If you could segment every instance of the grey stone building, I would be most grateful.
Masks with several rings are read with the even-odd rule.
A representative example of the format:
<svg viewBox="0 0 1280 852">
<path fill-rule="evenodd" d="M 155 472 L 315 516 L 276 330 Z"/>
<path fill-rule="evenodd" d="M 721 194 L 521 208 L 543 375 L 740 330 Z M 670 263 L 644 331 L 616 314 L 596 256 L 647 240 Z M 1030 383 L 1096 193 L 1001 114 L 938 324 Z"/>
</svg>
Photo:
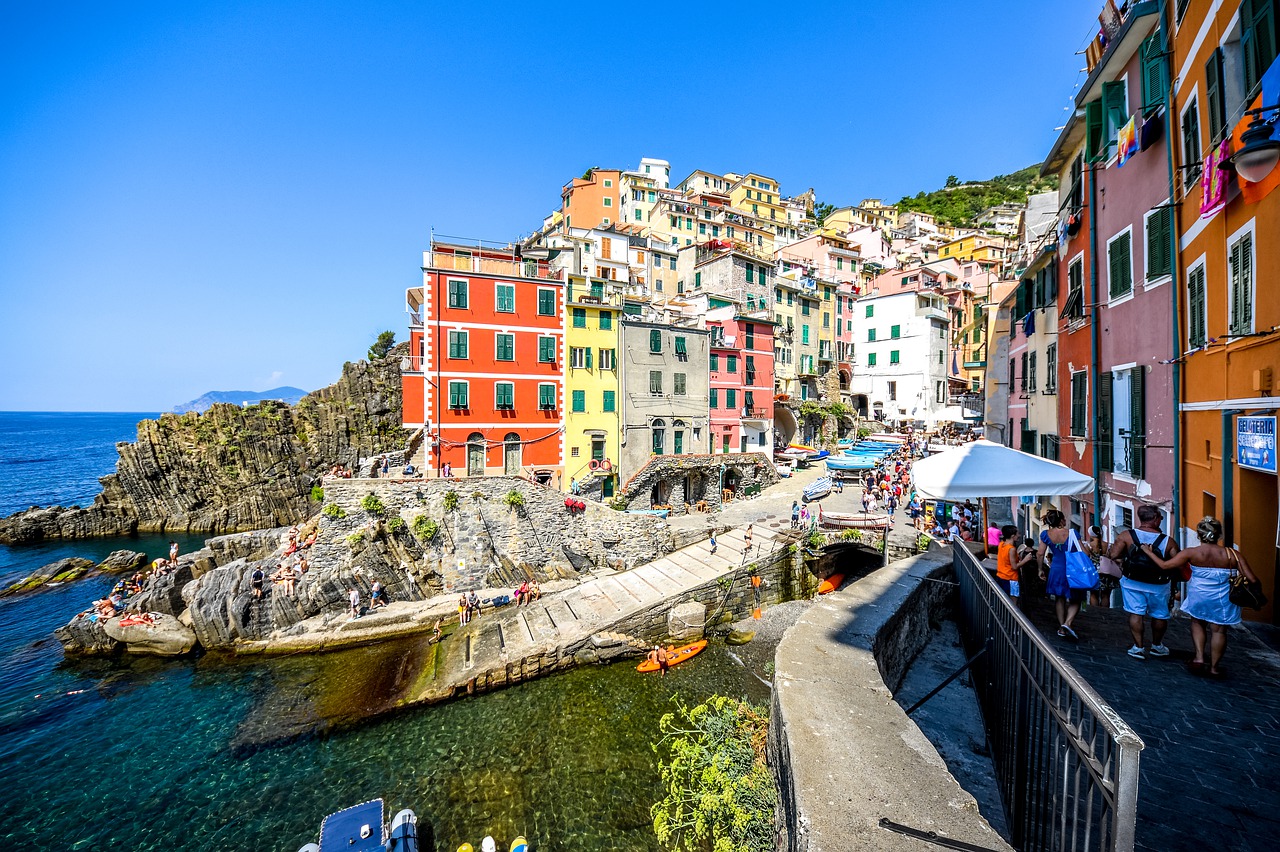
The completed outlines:
<svg viewBox="0 0 1280 852">
<path fill-rule="evenodd" d="M 727 241 L 711 241 L 681 248 L 678 255 L 677 270 L 681 294 L 711 293 L 739 302 L 747 312 L 759 309 L 771 309 L 774 299 L 774 287 L 777 276 L 772 262 L 734 243 Z"/>
<path fill-rule="evenodd" d="M 620 481 L 624 484 L 655 455 L 706 454 L 709 449 L 709 332 L 694 327 L 658 323 L 629 318 L 621 322 L 620 384 L 621 448 Z"/>
</svg>

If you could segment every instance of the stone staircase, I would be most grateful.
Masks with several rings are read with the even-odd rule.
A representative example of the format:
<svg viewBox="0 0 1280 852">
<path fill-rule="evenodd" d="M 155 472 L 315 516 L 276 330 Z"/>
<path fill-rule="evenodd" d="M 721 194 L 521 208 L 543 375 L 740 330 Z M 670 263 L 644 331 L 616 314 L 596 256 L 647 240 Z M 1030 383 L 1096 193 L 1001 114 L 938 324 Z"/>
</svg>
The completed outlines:
<svg viewBox="0 0 1280 852">
<path fill-rule="evenodd" d="M 431 680 L 400 700 L 404 703 L 430 703 L 460 695 L 491 689 L 585 662 L 594 662 L 634 653 L 639 643 L 651 643 L 665 637 L 668 610 L 675 604 L 696 599 L 706 604 L 710 619 L 732 590 L 752 595 L 745 568 L 758 561 L 763 565 L 789 556 L 785 547 L 795 539 L 789 531 L 755 530 L 753 546 L 748 552 L 740 528 L 719 535 L 717 553 L 711 554 L 709 541 L 705 540 L 628 571 L 593 578 L 570 589 L 520 607 L 510 606 L 485 614 L 458 628 L 440 648 L 440 659 Z M 772 594 L 781 593 L 776 581 L 769 587 Z"/>
</svg>

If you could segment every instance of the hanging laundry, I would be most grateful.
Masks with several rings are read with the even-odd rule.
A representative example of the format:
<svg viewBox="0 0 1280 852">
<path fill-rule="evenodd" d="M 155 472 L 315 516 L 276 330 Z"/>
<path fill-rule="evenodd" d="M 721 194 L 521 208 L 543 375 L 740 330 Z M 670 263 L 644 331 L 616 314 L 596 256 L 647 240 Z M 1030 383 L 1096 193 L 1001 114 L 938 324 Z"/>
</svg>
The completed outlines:
<svg viewBox="0 0 1280 852">
<path fill-rule="evenodd" d="M 1223 140 L 1221 144 L 1211 149 L 1205 158 L 1202 176 L 1202 195 L 1201 218 L 1211 217 L 1225 206 L 1227 173 L 1219 167 L 1229 155 L 1229 140 Z"/>
<path fill-rule="evenodd" d="M 1140 150 L 1145 151 L 1160 141 L 1163 136 L 1165 120 L 1165 112 L 1162 107 L 1158 113 L 1146 119 L 1142 125 L 1140 133 Z"/>
<path fill-rule="evenodd" d="M 1035 315 L 1034 311 L 1029 311 L 1023 321 L 1023 329 L 1024 335 L 1029 337 L 1035 333 L 1035 323 L 1034 321 Z"/>
<path fill-rule="evenodd" d="M 1137 136 L 1136 115 L 1131 116 L 1128 122 L 1119 129 L 1117 140 L 1117 148 L 1118 154 L 1117 167 L 1121 167 L 1138 152 L 1139 148 Z"/>
</svg>

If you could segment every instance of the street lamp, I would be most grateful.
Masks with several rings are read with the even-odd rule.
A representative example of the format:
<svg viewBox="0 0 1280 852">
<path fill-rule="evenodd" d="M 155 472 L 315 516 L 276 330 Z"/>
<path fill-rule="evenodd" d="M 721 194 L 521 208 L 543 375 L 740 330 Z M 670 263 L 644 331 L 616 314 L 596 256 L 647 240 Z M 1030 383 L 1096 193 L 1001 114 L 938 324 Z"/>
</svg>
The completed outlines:
<svg viewBox="0 0 1280 852">
<path fill-rule="evenodd" d="M 1241 147 L 1228 158 L 1224 166 L 1229 163 L 1241 178 L 1251 183 L 1256 183 L 1264 180 L 1280 160 L 1280 141 L 1272 138 L 1275 123 L 1278 116 L 1274 115 L 1269 119 L 1263 120 L 1262 113 L 1280 111 L 1280 103 L 1269 107 L 1247 110 L 1244 114 L 1253 116 L 1251 123 L 1241 136 Z"/>
</svg>

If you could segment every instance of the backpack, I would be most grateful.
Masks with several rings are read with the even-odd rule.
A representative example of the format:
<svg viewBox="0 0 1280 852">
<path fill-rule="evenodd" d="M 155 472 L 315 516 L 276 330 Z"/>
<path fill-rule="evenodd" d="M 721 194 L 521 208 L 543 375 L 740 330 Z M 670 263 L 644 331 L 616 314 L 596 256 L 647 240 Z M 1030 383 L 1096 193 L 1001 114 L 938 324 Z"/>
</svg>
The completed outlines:
<svg viewBox="0 0 1280 852">
<path fill-rule="evenodd" d="M 1162 569 L 1140 548 L 1136 535 L 1130 530 L 1131 541 L 1135 542 L 1127 548 L 1122 567 L 1122 576 L 1136 582 L 1161 585 L 1171 583 L 1172 573 Z M 1167 537 L 1161 532 L 1150 547 L 1162 556 L 1165 552 Z"/>
</svg>

